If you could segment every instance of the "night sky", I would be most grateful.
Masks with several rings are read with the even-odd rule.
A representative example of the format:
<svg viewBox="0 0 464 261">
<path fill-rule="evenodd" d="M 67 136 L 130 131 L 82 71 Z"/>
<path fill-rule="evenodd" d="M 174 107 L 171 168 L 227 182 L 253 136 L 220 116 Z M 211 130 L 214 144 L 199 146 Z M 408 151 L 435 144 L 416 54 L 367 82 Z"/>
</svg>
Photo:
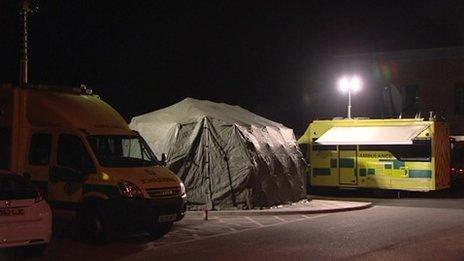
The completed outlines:
<svg viewBox="0 0 464 261">
<path fill-rule="evenodd" d="M 306 94 L 317 93 L 316 88 L 336 88 L 330 79 L 335 76 L 331 70 L 332 55 L 463 45 L 464 35 L 464 1 L 274 1 L 270 0 L 252 1 L 139 1 L 41 0 L 38 12 L 30 16 L 30 68 L 30 83 L 73 86 L 84 83 L 117 109 L 128 121 L 133 116 L 168 106 L 188 97 L 235 104 L 294 129 L 298 135 L 305 129 L 310 120 L 311 103 L 303 100 Z M 17 83 L 19 58 L 19 0 L 0 0 L 0 83 Z M 341 116 L 345 111 L 333 111 L 334 116 Z"/>
</svg>

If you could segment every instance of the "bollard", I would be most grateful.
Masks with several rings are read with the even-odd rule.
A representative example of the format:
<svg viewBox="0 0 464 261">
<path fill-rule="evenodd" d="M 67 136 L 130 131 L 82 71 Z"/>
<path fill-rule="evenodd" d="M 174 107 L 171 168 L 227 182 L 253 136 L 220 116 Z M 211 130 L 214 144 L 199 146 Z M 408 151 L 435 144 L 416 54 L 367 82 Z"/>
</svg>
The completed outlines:
<svg viewBox="0 0 464 261">
<path fill-rule="evenodd" d="M 208 220 L 208 209 L 206 205 L 205 206 L 203 216 L 203 220 L 206 220 L 204 221 Z"/>
</svg>

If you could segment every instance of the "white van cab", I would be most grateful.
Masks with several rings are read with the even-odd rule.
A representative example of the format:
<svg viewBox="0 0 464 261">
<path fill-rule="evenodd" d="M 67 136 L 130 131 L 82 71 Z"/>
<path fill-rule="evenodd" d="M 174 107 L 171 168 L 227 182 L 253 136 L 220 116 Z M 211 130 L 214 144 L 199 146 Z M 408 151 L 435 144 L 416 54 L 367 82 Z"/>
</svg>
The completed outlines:
<svg viewBox="0 0 464 261">
<path fill-rule="evenodd" d="M 186 210 L 186 194 L 184 186 L 178 177 L 164 166 L 163 160 L 158 160 L 144 140 L 137 132 L 130 130 L 124 119 L 112 107 L 84 88 L 67 90 L 50 88 L 45 86 L 27 86 L 27 88 L 18 88 L 11 86 L 2 86 L 0 90 L 0 109 L 3 113 L 0 117 L 0 143 L 7 145 L 0 147 L 0 169 L 10 170 L 30 179 L 43 191 L 55 214 L 66 212 L 77 219 L 80 226 L 80 230 L 85 237 L 94 240 L 105 240 L 114 232 L 121 232 L 144 229 L 157 238 L 169 231 L 173 223 L 183 218 Z"/>
</svg>

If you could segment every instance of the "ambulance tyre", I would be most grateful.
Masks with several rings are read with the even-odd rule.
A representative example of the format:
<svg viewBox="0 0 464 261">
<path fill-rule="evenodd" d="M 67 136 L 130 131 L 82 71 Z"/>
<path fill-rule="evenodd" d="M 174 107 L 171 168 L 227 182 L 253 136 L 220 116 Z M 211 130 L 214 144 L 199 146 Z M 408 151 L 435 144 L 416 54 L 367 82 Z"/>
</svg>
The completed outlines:
<svg viewBox="0 0 464 261">
<path fill-rule="evenodd" d="M 99 206 L 101 204 L 94 202 L 89 204 L 85 204 L 79 215 L 79 224 L 80 236 L 83 241 L 90 243 L 96 244 L 100 244 L 107 243 L 110 237 L 110 232 L 111 230 L 109 225 L 105 214 Z"/>
<path fill-rule="evenodd" d="M 167 223 L 162 223 L 156 224 L 152 226 L 147 229 L 148 232 L 152 238 L 157 239 L 161 238 L 170 231 L 173 225 L 173 222 L 165 222 Z"/>
</svg>

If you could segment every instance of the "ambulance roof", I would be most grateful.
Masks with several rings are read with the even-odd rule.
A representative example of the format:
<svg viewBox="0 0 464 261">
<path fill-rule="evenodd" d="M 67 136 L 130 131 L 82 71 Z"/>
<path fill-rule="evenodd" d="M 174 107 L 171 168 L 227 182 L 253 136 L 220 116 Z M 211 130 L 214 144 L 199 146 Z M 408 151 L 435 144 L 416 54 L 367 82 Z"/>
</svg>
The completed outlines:
<svg viewBox="0 0 464 261">
<path fill-rule="evenodd" d="M 412 144 L 412 140 L 433 123 L 432 121 L 426 121 L 422 118 L 416 119 L 359 119 L 355 118 L 352 119 L 317 120 L 313 121 L 305 132 L 298 141 L 301 144 L 307 144 L 311 142 L 312 131 L 311 128 L 322 128 L 324 131 L 321 136 L 315 136 L 319 138 L 314 142 L 325 145 L 362 144 Z"/>
<path fill-rule="evenodd" d="M 391 145 L 412 144 L 414 139 L 429 126 L 427 125 L 410 125 L 408 126 L 355 126 L 333 127 L 331 128 L 316 140 L 315 143 L 325 145 L 383 145 L 387 144 Z"/>
<path fill-rule="evenodd" d="M 26 113 L 29 124 L 36 127 L 58 127 L 79 129 L 83 129 L 91 134 L 99 134 L 103 135 L 118 134 L 127 134 L 132 133 L 122 116 L 108 104 L 100 99 L 97 95 L 91 95 L 51 91 L 28 89 L 19 89 L 24 93 L 25 101 L 27 108 Z"/>
</svg>

